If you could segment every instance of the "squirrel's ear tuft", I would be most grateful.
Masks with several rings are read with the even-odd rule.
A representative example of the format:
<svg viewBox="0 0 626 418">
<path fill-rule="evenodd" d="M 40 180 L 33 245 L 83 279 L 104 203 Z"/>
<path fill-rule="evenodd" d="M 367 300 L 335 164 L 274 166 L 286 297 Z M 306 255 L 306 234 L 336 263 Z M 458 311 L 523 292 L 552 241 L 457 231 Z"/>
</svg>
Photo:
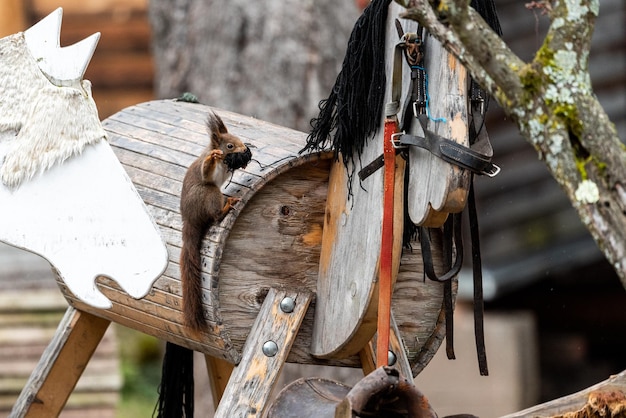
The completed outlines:
<svg viewBox="0 0 626 418">
<path fill-rule="evenodd" d="M 211 111 L 208 115 L 207 122 L 207 126 L 210 135 L 217 134 L 223 134 L 228 133 L 227 129 L 222 120 L 217 114 Z"/>
</svg>

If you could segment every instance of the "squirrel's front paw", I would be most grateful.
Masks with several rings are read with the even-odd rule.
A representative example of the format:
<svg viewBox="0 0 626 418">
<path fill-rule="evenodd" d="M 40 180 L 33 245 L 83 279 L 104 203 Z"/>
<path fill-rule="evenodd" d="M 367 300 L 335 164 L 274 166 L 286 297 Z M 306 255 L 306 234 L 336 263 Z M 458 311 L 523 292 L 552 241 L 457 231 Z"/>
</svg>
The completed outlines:
<svg viewBox="0 0 626 418">
<path fill-rule="evenodd" d="M 224 158 L 224 152 L 218 149 L 213 149 L 215 150 L 211 150 L 206 158 L 206 160 L 214 160 L 218 159 L 220 160 Z"/>
<path fill-rule="evenodd" d="M 225 205 L 227 209 L 228 210 L 232 209 L 236 203 L 240 201 L 240 198 L 234 197 L 227 197 L 226 201 L 226 205 Z"/>
</svg>

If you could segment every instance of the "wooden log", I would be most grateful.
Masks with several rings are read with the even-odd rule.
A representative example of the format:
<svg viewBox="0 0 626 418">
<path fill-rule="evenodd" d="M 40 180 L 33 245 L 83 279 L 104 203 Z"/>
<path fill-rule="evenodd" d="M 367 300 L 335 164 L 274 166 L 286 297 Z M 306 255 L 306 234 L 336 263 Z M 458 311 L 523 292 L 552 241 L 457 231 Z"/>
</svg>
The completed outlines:
<svg viewBox="0 0 626 418">
<path fill-rule="evenodd" d="M 606 380 L 576 393 L 541 404 L 529 408 L 521 411 L 506 415 L 503 418 L 541 417 L 564 418 L 587 417 L 621 417 L 626 416 L 626 371 L 622 371 Z"/>
</svg>

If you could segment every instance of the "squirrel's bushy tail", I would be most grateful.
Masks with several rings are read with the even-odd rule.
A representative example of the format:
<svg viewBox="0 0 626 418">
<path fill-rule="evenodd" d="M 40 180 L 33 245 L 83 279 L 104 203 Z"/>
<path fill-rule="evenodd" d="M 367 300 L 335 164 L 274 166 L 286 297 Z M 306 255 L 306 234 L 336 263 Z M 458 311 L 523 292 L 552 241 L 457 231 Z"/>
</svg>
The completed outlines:
<svg viewBox="0 0 626 418">
<path fill-rule="evenodd" d="M 185 325 L 197 331 L 206 329 L 206 323 L 204 318 L 202 300 L 201 275 L 202 271 L 200 250 L 205 232 L 184 223 L 182 228 L 183 240 L 183 245 L 180 258 L 180 266 L 182 286 L 183 302 L 183 314 Z"/>
</svg>

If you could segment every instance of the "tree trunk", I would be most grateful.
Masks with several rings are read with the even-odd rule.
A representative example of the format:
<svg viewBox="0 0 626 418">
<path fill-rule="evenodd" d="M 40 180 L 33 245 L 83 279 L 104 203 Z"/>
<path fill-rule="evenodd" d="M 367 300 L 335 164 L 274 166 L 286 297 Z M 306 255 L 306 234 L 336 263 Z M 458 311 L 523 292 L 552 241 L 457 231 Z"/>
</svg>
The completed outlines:
<svg viewBox="0 0 626 418">
<path fill-rule="evenodd" d="M 317 104 L 330 90 L 338 73 L 345 51 L 349 34 L 358 16 L 358 10 L 353 1 L 318 0 L 314 1 L 276 0 L 253 2 L 239 0 L 224 2 L 197 0 L 151 0 L 149 6 L 150 18 L 153 29 L 153 40 L 156 70 L 156 94 L 162 98 L 172 98 L 188 91 L 196 95 L 202 103 L 234 111 L 308 132 L 310 119 L 318 114 Z"/>
</svg>

